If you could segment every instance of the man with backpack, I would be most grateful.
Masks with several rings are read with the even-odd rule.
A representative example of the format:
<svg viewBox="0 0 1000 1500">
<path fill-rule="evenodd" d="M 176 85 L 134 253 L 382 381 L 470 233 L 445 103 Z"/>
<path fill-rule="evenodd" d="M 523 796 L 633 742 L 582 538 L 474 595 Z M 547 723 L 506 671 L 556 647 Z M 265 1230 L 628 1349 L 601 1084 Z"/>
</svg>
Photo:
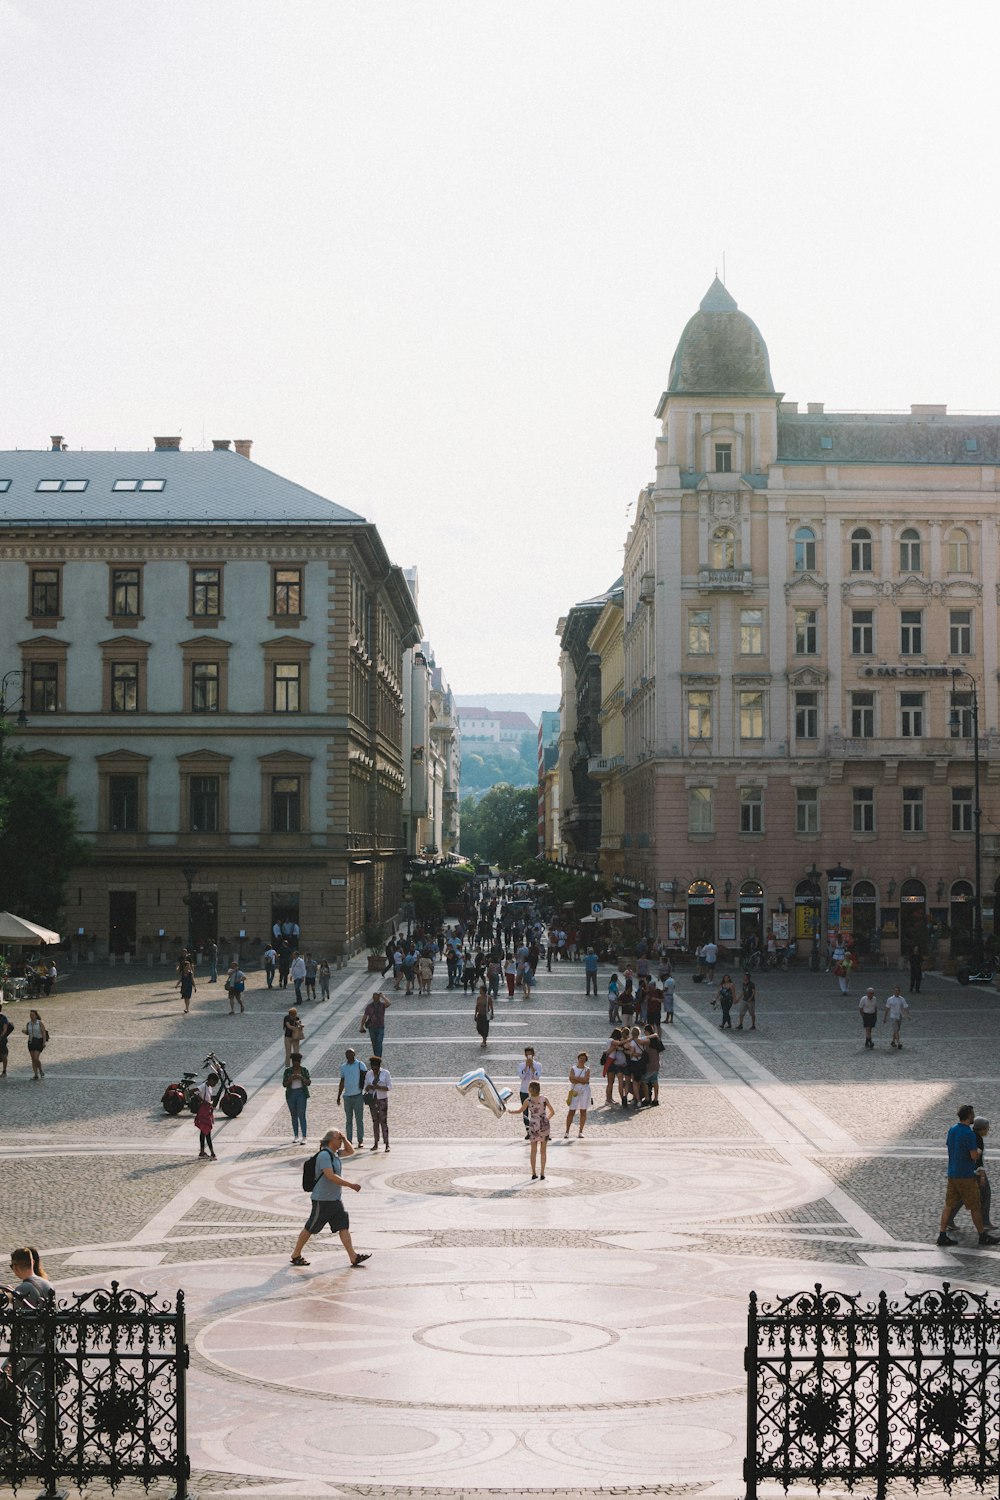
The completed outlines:
<svg viewBox="0 0 1000 1500">
<path fill-rule="evenodd" d="M 290 1263 L 297 1267 L 306 1267 L 311 1263 L 303 1258 L 302 1252 L 310 1237 L 328 1225 L 332 1233 L 338 1233 L 353 1268 L 357 1268 L 371 1258 L 369 1253 L 359 1254 L 355 1252 L 349 1231 L 349 1217 L 342 1201 L 342 1192 L 345 1187 L 359 1193 L 362 1184 L 341 1177 L 342 1157 L 354 1155 L 354 1148 L 339 1130 L 329 1130 L 323 1135 L 320 1151 L 303 1164 L 303 1191 L 309 1191 L 312 1203 L 310 1214 L 295 1244 Z"/>
</svg>

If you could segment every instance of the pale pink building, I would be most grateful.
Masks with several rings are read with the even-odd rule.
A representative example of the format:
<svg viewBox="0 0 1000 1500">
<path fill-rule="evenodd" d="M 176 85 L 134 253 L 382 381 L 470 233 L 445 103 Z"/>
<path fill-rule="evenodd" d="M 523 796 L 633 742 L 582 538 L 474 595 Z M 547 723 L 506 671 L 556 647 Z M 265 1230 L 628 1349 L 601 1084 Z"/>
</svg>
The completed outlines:
<svg viewBox="0 0 1000 1500">
<path fill-rule="evenodd" d="M 973 684 L 980 718 L 983 924 L 990 933 L 998 869 L 996 776 L 1000 775 L 998 660 L 1000 415 L 949 415 L 944 405 L 914 405 L 908 413 L 827 412 L 818 402 L 803 410 L 776 392 L 761 334 L 717 279 L 681 335 L 659 407 L 656 478 L 641 494 L 626 549 L 624 600 L 625 869 L 631 882 L 657 898 L 657 930 L 689 943 L 711 934 L 728 943 L 784 925 L 801 940 L 837 924 L 856 933 L 859 947 L 896 954 L 926 940 L 929 925 L 947 923 L 967 950 L 975 912 Z"/>
</svg>

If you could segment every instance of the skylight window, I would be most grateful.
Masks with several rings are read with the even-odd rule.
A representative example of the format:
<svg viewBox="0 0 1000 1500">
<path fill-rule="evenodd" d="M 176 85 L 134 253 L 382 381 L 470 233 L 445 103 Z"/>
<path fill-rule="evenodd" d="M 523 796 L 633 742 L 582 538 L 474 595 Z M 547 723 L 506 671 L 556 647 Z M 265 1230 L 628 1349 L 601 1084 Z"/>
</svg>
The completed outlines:
<svg viewBox="0 0 1000 1500">
<path fill-rule="evenodd" d="M 64 492 L 81 492 L 87 489 L 88 480 L 68 479 L 63 482 L 62 488 Z"/>
<path fill-rule="evenodd" d="M 165 487 L 165 480 L 161 478 L 141 479 L 130 479 L 115 480 L 112 487 L 113 491 L 123 491 L 134 492 L 138 490 L 146 492 L 151 491 L 162 491 Z"/>
<path fill-rule="evenodd" d="M 36 484 L 36 492 L 50 493 L 62 491 L 67 492 L 81 492 L 86 490 L 89 481 L 85 479 L 68 479 L 64 480 L 52 479 L 43 479 Z"/>
<path fill-rule="evenodd" d="M 58 480 L 40 480 L 36 486 L 36 492 L 56 492 L 60 490 L 62 486 L 62 482 Z"/>
<path fill-rule="evenodd" d="M 832 437 L 828 436 L 821 436 L 820 442 L 821 448 L 827 450 L 832 449 L 833 444 Z"/>
<path fill-rule="evenodd" d="M 0 479 L 0 492 L 6 493 L 10 488 L 12 480 L 8 479 Z"/>
<path fill-rule="evenodd" d="M 965 451 L 972 453 L 976 452 L 978 446 L 976 437 L 971 437 L 965 439 Z"/>
<path fill-rule="evenodd" d="M 165 487 L 165 479 L 145 479 L 140 482 L 140 490 L 145 491 L 162 491 Z"/>
<path fill-rule="evenodd" d="M 114 491 L 134 491 L 138 489 L 139 483 L 138 479 L 119 479 L 114 482 L 112 487 Z"/>
</svg>

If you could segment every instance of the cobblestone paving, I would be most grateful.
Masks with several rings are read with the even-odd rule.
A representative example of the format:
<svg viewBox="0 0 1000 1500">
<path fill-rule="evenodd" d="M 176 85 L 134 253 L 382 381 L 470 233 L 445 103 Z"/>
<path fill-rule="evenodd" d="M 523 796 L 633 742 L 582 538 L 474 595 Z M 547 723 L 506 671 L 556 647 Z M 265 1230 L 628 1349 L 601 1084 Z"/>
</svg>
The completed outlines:
<svg viewBox="0 0 1000 1500">
<path fill-rule="evenodd" d="M 393 997 L 384 1052 L 398 1085 L 391 1102 L 392 1155 L 366 1153 L 344 1170 L 366 1181 L 351 1230 L 377 1252 L 379 1308 L 393 1307 L 394 1265 L 409 1266 L 411 1246 L 423 1272 L 493 1283 L 498 1255 L 522 1279 L 543 1255 L 541 1282 L 575 1255 L 604 1268 L 626 1255 L 647 1290 L 674 1275 L 691 1291 L 710 1273 L 716 1287 L 744 1286 L 741 1263 L 787 1292 L 816 1277 L 833 1286 L 840 1266 L 847 1291 L 892 1260 L 896 1281 L 912 1273 L 974 1286 L 1000 1286 L 1000 1256 L 977 1248 L 968 1229 L 953 1252 L 935 1257 L 933 1242 L 944 1185 L 943 1136 L 965 1099 L 997 1116 L 999 1011 L 996 993 L 929 976 L 913 1005 L 904 1052 L 862 1050 L 856 993 L 842 999 L 831 976 L 800 973 L 760 976 L 760 1030 L 720 1035 L 707 990 L 680 973 L 678 1025 L 665 1033 L 659 1110 L 605 1109 L 598 1079 L 584 1147 L 561 1143 L 567 1068 L 582 1044 L 596 1065 L 607 1031 L 605 1002 L 585 999 L 580 970 L 545 973 L 531 1003 L 501 1001 L 485 1052 L 471 1029 L 470 998 L 447 992 L 439 976 L 429 999 Z M 286 1262 L 305 1208 L 281 1085 L 280 1020 L 294 992 L 267 989 L 254 969 L 245 1016 L 229 1017 L 224 994 L 200 978 L 191 1016 L 183 1017 L 171 968 L 71 971 L 42 1011 L 52 1034 L 44 1083 L 32 1085 L 25 1051 L 15 1036 L 9 1078 L 1 1083 L 0 1216 L 10 1239 L 39 1244 L 57 1279 L 109 1281 L 132 1254 L 169 1288 L 220 1271 L 217 1301 L 242 1277 L 262 1275 L 269 1296 L 299 1296 L 302 1285 Z M 528 1042 L 536 1046 L 555 1113 L 549 1183 L 520 1185 L 527 1159 L 516 1116 L 500 1122 L 452 1087 L 461 1073 L 483 1064 L 501 1086 L 516 1087 L 516 1064 Z M 366 1055 L 357 1020 L 373 981 L 357 966 L 335 975 L 332 1005 L 304 1005 L 306 1061 L 313 1071 L 309 1142 L 344 1116 L 335 1103 L 337 1074 L 346 1044 Z M 219 1169 L 199 1166 L 191 1117 L 168 1118 L 158 1103 L 165 1083 L 198 1065 L 213 1048 L 252 1091 L 244 1116 L 218 1125 Z M 369 1483 L 338 1477 L 323 1496 L 448 1497 L 520 1494 L 525 1488 L 490 1484 L 488 1464 L 473 1483 L 447 1483 L 420 1468 L 379 1471 L 376 1454 Z M 640 1484 L 602 1457 L 600 1485 L 579 1488 L 572 1466 L 538 1492 L 567 1499 L 612 1494 L 697 1494 L 707 1486 L 660 1469 Z M 194 1481 L 203 1496 L 250 1488 L 311 1499 L 309 1486 L 275 1459 L 272 1475 L 206 1454 Z M 786 1207 L 760 1193 L 727 1218 L 726 1206 L 748 1174 L 779 1173 L 815 1169 L 815 1191 Z M 312 1275 L 355 1284 L 338 1241 L 329 1235 L 311 1245 Z M 540 1417 L 525 1404 L 527 1474 L 541 1461 L 550 1477 L 554 1448 L 540 1461 L 530 1445 Z M 250 1379 L 246 1397 L 264 1401 L 250 1425 L 268 1420 L 277 1387 Z M 686 1184 L 659 1197 L 650 1188 L 652 1169 Z M 581 1391 L 581 1401 L 620 1424 L 629 1416 Z M 700 1164 L 721 1186 L 698 1199 Z M 239 1407 L 241 1382 L 227 1376 L 225 1404 Z M 218 1380 L 216 1367 L 196 1354 L 198 1380 Z M 897 976 L 877 973 L 872 981 L 883 1000 Z M 284 1452 L 280 1431 L 259 1454 Z M 192 1311 L 192 1342 L 202 1328 Z M 10 1008 L 17 1026 L 27 1008 Z M 204 1416 L 196 1401 L 192 1430 Z M 585 1222 L 572 1215 L 586 1201 Z"/>
</svg>

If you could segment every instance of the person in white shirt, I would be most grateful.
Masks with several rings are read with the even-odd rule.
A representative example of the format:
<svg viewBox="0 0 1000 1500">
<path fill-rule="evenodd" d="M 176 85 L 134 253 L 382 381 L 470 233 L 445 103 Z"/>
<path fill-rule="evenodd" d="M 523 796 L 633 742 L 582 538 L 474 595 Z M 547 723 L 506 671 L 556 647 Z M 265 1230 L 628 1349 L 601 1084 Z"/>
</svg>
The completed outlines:
<svg viewBox="0 0 1000 1500">
<path fill-rule="evenodd" d="M 708 980 L 714 981 L 715 966 L 718 958 L 718 948 L 714 941 L 710 940 L 703 947 L 702 954 Z"/>
<path fill-rule="evenodd" d="M 302 1005 L 303 1001 L 302 990 L 302 985 L 305 979 L 307 970 L 305 960 L 297 951 L 293 958 L 290 968 L 290 974 L 294 984 L 297 1005 Z"/>
<path fill-rule="evenodd" d="M 525 1139 L 528 1139 L 528 1120 L 526 1107 L 529 1094 L 529 1086 L 532 1081 L 540 1081 L 542 1074 L 541 1068 L 535 1057 L 534 1049 L 530 1047 L 524 1047 L 524 1061 L 520 1066 L 518 1071 L 519 1081 L 519 1091 L 525 1125 Z"/>
<path fill-rule="evenodd" d="M 272 989 L 277 962 L 277 952 L 272 943 L 264 952 L 263 957 L 267 987 Z"/>
<path fill-rule="evenodd" d="M 377 1152 L 379 1148 L 379 1136 L 381 1131 L 386 1154 L 390 1149 L 388 1131 L 388 1101 L 393 1082 L 389 1070 L 383 1067 L 381 1056 L 373 1055 L 369 1060 L 369 1067 L 366 1073 L 364 1087 L 364 1097 L 369 1106 L 372 1120 L 374 1140 L 371 1150 Z"/>
<path fill-rule="evenodd" d="M 903 1018 L 908 1013 L 910 1008 L 906 999 L 901 993 L 898 983 L 885 1003 L 883 1025 L 891 1019 L 893 1023 L 893 1030 L 891 1042 L 891 1048 L 902 1050 L 902 1044 L 900 1038 L 900 1029 Z"/>
</svg>

